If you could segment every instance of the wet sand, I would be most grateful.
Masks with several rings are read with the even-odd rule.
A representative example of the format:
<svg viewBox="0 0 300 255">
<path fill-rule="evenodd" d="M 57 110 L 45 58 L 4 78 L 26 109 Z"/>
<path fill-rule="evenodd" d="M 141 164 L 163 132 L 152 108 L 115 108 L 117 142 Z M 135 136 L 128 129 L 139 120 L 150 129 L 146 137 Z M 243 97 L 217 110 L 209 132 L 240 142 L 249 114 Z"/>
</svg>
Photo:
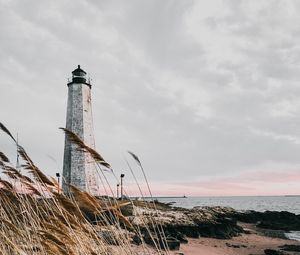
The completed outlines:
<svg viewBox="0 0 300 255">
<path fill-rule="evenodd" d="M 259 230 L 252 225 L 248 224 L 243 224 L 243 227 L 247 229 L 251 234 L 242 234 L 241 236 L 235 237 L 229 240 L 222 240 L 210 238 L 189 239 L 188 244 L 181 244 L 180 250 L 172 253 L 175 254 L 181 252 L 186 255 L 202 255 L 200 254 L 209 255 L 251 255 L 249 254 L 258 255 L 263 255 L 265 249 L 269 249 L 280 250 L 279 246 L 287 244 L 293 244 L 300 245 L 300 241 L 289 240 L 278 238 L 274 238 L 263 235 Z M 300 254 L 300 253 L 289 252 L 285 252 L 285 254 Z"/>
<path fill-rule="evenodd" d="M 210 238 L 205 238 L 201 237 L 197 239 L 188 238 L 188 244 L 181 244 L 180 250 L 176 251 L 171 251 L 170 254 L 173 255 L 183 254 L 186 255 L 265 255 L 264 250 L 269 249 L 280 250 L 279 246 L 287 244 L 293 244 L 300 245 L 299 241 L 281 239 L 264 236 L 260 234 L 254 233 L 249 234 L 242 234 L 242 235 L 229 240 L 225 240 Z M 138 246 L 140 247 L 136 247 L 136 253 L 141 255 L 146 253 L 142 251 L 142 247 Z M 287 255 L 291 255 L 300 254 L 300 253 L 290 252 L 285 251 L 284 254 Z M 154 252 L 152 253 L 148 251 L 146 254 L 157 254 Z M 150 250 L 154 249 L 148 246 Z"/>
<path fill-rule="evenodd" d="M 265 249 L 273 249 L 278 250 L 278 247 L 285 244 L 296 244 L 300 245 L 300 242 L 296 241 L 287 240 L 276 238 L 272 238 L 254 234 L 243 234 L 242 236 L 236 237 L 230 240 L 221 240 L 209 238 L 189 239 L 189 244 L 182 244 L 180 250 L 173 253 L 174 254 L 181 252 L 187 255 L 197 255 L 201 254 L 210 255 L 247 255 L 252 254 L 263 255 Z M 293 253 L 285 253 L 288 254 L 295 254 Z"/>
</svg>

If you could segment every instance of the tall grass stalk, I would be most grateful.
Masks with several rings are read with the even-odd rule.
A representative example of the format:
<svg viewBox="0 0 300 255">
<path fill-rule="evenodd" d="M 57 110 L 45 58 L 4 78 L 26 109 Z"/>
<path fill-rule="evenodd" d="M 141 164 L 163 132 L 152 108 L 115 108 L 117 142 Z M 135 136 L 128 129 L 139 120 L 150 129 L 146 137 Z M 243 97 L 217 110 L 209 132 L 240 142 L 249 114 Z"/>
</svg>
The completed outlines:
<svg viewBox="0 0 300 255">
<path fill-rule="evenodd" d="M 59 186 L 55 179 L 47 177 L 34 163 L 25 150 L 16 140 L 8 129 L 0 122 L 0 129 L 10 136 L 12 140 L 17 146 L 22 162 L 19 171 L 14 168 L 5 154 L 0 151 L 0 167 L 6 177 L 0 181 L 0 254 L 39 255 L 49 254 L 54 255 L 84 255 L 137 254 L 162 254 L 169 253 L 167 247 L 160 247 L 159 240 L 166 239 L 161 227 L 152 221 L 150 227 L 142 214 L 138 215 L 143 223 L 142 227 L 148 231 L 156 248 L 154 250 L 146 244 L 139 225 L 135 226 L 122 213 L 122 207 L 135 204 L 131 200 L 125 201 L 119 201 L 113 194 L 111 184 L 106 177 L 102 167 L 109 168 L 114 175 L 112 168 L 99 153 L 85 145 L 77 136 L 68 130 L 63 129 L 72 142 L 91 156 L 97 166 L 99 178 L 108 198 L 96 197 L 73 186 L 69 186 L 71 193 L 67 196 L 60 193 Z M 142 243 L 142 250 L 138 252 L 136 246 L 132 245 L 131 240 L 132 235 L 137 235 Z M 21 184 L 21 189 L 17 189 L 17 184 Z M 139 186 L 140 194 L 144 196 L 142 191 Z M 150 188 L 147 181 L 149 192 Z M 154 236 L 151 229 L 155 232 Z"/>
</svg>

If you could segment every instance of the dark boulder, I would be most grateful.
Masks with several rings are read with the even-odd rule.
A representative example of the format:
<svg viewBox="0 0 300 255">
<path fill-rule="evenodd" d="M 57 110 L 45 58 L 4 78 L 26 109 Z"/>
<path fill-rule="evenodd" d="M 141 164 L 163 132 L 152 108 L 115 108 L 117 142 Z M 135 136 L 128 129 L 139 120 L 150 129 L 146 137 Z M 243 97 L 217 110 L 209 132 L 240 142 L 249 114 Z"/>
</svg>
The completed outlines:
<svg viewBox="0 0 300 255">
<path fill-rule="evenodd" d="M 139 245 L 143 242 L 142 241 L 139 235 L 134 235 L 132 238 L 132 243 L 138 245 Z"/>
<path fill-rule="evenodd" d="M 246 211 L 244 212 L 230 212 L 229 216 L 237 220 L 238 221 L 248 223 L 257 223 L 257 227 L 268 229 L 278 230 L 291 231 L 291 230 L 298 231 L 300 230 L 300 215 L 296 215 L 296 214 L 285 211 L 268 211 L 262 212 L 250 211 Z"/>
<path fill-rule="evenodd" d="M 199 226 L 197 225 L 189 225 L 171 224 L 166 224 L 163 228 L 166 235 L 166 236 L 170 236 L 178 238 L 179 237 L 180 239 L 180 236 L 184 235 L 191 238 L 198 238 L 200 235 L 199 230 Z"/>
<path fill-rule="evenodd" d="M 220 217 L 213 220 L 202 220 L 202 221 L 197 218 L 195 220 L 195 224 L 185 225 L 174 224 L 170 224 L 163 226 L 163 228 L 167 236 L 171 236 L 180 239 L 180 235 L 184 235 L 191 238 L 206 237 L 221 239 L 229 239 L 235 236 L 237 236 L 241 233 L 243 233 L 242 227 L 238 226 L 236 221 L 230 218 L 224 217 L 226 218 Z"/>
<path fill-rule="evenodd" d="M 215 221 L 196 222 L 199 228 L 199 232 L 200 236 L 221 239 L 229 239 L 242 233 L 243 231 L 242 227 L 238 226 L 236 220 L 230 219 L 232 218 L 223 217 L 219 217 L 214 220 Z"/>
<path fill-rule="evenodd" d="M 300 230 L 300 217 L 296 214 L 284 211 L 279 212 L 273 211 L 265 211 L 261 216 L 261 220 L 258 224 L 257 226 L 261 228 L 272 229 L 289 231 L 290 230 L 296 230 L 294 231 Z"/>
<path fill-rule="evenodd" d="M 297 252 L 300 252 L 300 245 L 286 245 L 288 244 L 278 247 L 282 250 L 287 251 Z"/>
<path fill-rule="evenodd" d="M 131 204 L 129 204 L 120 208 L 121 212 L 124 216 L 132 216 L 133 214 L 133 205 Z"/>
<path fill-rule="evenodd" d="M 179 250 L 180 246 L 180 241 L 175 238 L 171 237 L 167 237 L 166 239 L 160 239 L 160 245 L 164 250 L 167 246 L 169 250 Z"/>
<path fill-rule="evenodd" d="M 143 236 L 143 240 L 148 244 L 152 246 L 154 246 L 158 245 L 159 247 L 160 248 L 164 250 L 167 248 L 170 250 L 179 250 L 180 246 L 180 241 L 173 237 L 169 237 L 169 236 L 165 238 L 161 236 L 158 237 L 152 236 L 148 233 L 150 232 L 144 232 Z"/>
<path fill-rule="evenodd" d="M 231 211 L 229 216 L 232 217 L 238 221 L 246 223 L 257 223 L 261 218 L 263 213 L 251 210 L 243 212 L 236 212 L 238 211 L 232 212 Z"/>
<path fill-rule="evenodd" d="M 277 250 L 269 249 L 265 249 L 264 251 L 265 255 L 283 255 L 286 254 L 282 252 Z"/>
<path fill-rule="evenodd" d="M 98 236 L 106 243 L 110 245 L 119 245 L 119 238 L 116 237 L 115 233 L 109 230 L 102 230 L 98 232 Z"/>
<path fill-rule="evenodd" d="M 188 243 L 188 241 L 187 236 L 183 234 L 180 232 L 179 231 L 175 237 L 176 239 L 180 241 L 180 243 Z"/>
</svg>

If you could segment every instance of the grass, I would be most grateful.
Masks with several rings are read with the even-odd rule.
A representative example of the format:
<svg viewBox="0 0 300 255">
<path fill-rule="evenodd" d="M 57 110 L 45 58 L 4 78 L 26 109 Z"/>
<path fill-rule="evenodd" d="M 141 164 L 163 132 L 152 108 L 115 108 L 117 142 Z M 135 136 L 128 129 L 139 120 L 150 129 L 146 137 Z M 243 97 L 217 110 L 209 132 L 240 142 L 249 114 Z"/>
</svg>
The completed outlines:
<svg viewBox="0 0 300 255">
<path fill-rule="evenodd" d="M 0 165 L 4 178 L 0 178 L 0 254 L 34 254 L 38 255 L 43 254 L 57 255 L 62 254 L 74 255 L 123 254 L 169 254 L 168 248 L 165 241 L 161 242 L 158 240 L 165 240 L 165 235 L 161 226 L 152 221 L 149 225 L 145 223 L 139 226 L 134 226 L 129 219 L 120 212 L 127 206 L 135 206 L 139 203 L 130 200 L 120 201 L 114 197 L 98 198 L 69 184 L 70 194 L 66 196 L 60 192 L 59 185 L 54 178 L 50 178 L 44 174 L 42 170 L 37 167 L 22 146 L 17 144 L 16 140 L 6 127 L 0 122 L 0 129 L 8 135 L 16 145 L 22 160 L 21 169 L 15 169 L 6 155 L 0 151 Z M 86 145 L 71 131 L 63 129 L 68 138 L 81 150 L 91 155 L 95 162 L 101 175 L 105 177 L 102 167 L 112 168 L 99 153 Z M 151 248 L 144 242 L 145 229 L 155 245 Z M 138 250 L 131 242 L 134 235 L 142 242 Z M 145 172 L 139 159 L 135 154 L 130 153 L 141 169 L 146 179 Z M 143 202 L 143 207 L 156 209 L 155 203 L 149 203 Z M 144 216 L 138 215 L 142 220 Z M 19 189 L 15 188 L 18 183 Z M 147 183 L 150 194 L 149 184 Z"/>
</svg>

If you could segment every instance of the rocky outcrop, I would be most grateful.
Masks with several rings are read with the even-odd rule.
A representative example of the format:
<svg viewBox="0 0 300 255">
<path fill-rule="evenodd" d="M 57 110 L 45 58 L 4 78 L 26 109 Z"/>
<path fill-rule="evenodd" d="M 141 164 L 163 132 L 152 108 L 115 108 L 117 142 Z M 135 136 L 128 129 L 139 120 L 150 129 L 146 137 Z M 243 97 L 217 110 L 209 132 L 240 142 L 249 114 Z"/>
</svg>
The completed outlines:
<svg viewBox="0 0 300 255">
<path fill-rule="evenodd" d="M 288 244 L 281 246 L 279 248 L 284 251 L 300 252 L 300 245 L 286 245 Z"/>
<path fill-rule="evenodd" d="M 173 249 L 177 249 L 180 243 L 188 243 L 187 237 L 193 238 L 204 237 L 223 239 L 229 239 L 242 233 L 246 233 L 241 226 L 237 224 L 238 222 L 253 223 L 260 228 L 259 232 L 265 235 L 280 238 L 285 238 L 284 231 L 296 230 L 300 230 L 300 216 L 287 212 L 277 212 L 269 211 L 263 212 L 249 211 L 239 212 L 231 208 L 221 207 L 195 207 L 191 209 L 177 208 L 164 205 L 160 205 L 156 209 L 144 203 L 143 206 L 139 205 L 130 205 L 130 207 L 121 209 L 133 225 L 141 231 L 144 241 L 149 244 L 160 243 L 161 247 L 165 246 L 165 240 L 168 240 L 168 246 L 171 245 Z M 266 254 L 285 254 L 278 251 L 266 250 Z M 135 237 L 134 242 L 138 244 L 142 241 Z M 162 233 L 162 228 L 164 233 L 164 237 L 156 233 Z M 149 235 L 149 230 L 153 235 Z"/>
<path fill-rule="evenodd" d="M 265 249 L 264 251 L 265 255 L 283 255 L 286 254 L 281 251 L 270 249 Z"/>
<path fill-rule="evenodd" d="M 221 239 L 229 239 L 233 237 L 238 235 L 243 232 L 243 229 L 237 225 L 237 221 L 229 215 L 234 211 L 230 208 L 218 207 L 196 207 L 191 209 L 188 215 L 192 218 L 193 222 L 197 225 L 200 236 L 205 237 L 209 237 Z"/>
<path fill-rule="evenodd" d="M 296 214 L 285 211 L 278 212 L 276 211 L 268 211 L 264 212 L 248 211 L 242 212 L 232 211 L 234 212 L 229 212 L 229 216 L 239 221 L 247 223 L 253 223 L 258 225 L 256 226 L 265 229 L 279 230 L 290 231 L 300 231 L 300 215 L 296 215 Z"/>
<path fill-rule="evenodd" d="M 213 207 L 215 208 L 207 207 L 196 207 L 192 209 L 172 208 L 162 211 L 158 210 L 135 207 L 133 211 L 134 215 L 132 222 L 134 225 L 138 225 L 142 230 L 145 223 L 151 228 L 157 226 L 163 228 L 164 232 L 167 237 L 173 237 L 182 242 L 187 242 L 187 237 L 197 238 L 200 237 L 208 237 L 222 239 L 229 239 L 242 233 L 243 229 L 239 226 L 237 224 L 236 220 L 230 217 L 226 217 L 233 211 L 229 208 Z"/>
</svg>

